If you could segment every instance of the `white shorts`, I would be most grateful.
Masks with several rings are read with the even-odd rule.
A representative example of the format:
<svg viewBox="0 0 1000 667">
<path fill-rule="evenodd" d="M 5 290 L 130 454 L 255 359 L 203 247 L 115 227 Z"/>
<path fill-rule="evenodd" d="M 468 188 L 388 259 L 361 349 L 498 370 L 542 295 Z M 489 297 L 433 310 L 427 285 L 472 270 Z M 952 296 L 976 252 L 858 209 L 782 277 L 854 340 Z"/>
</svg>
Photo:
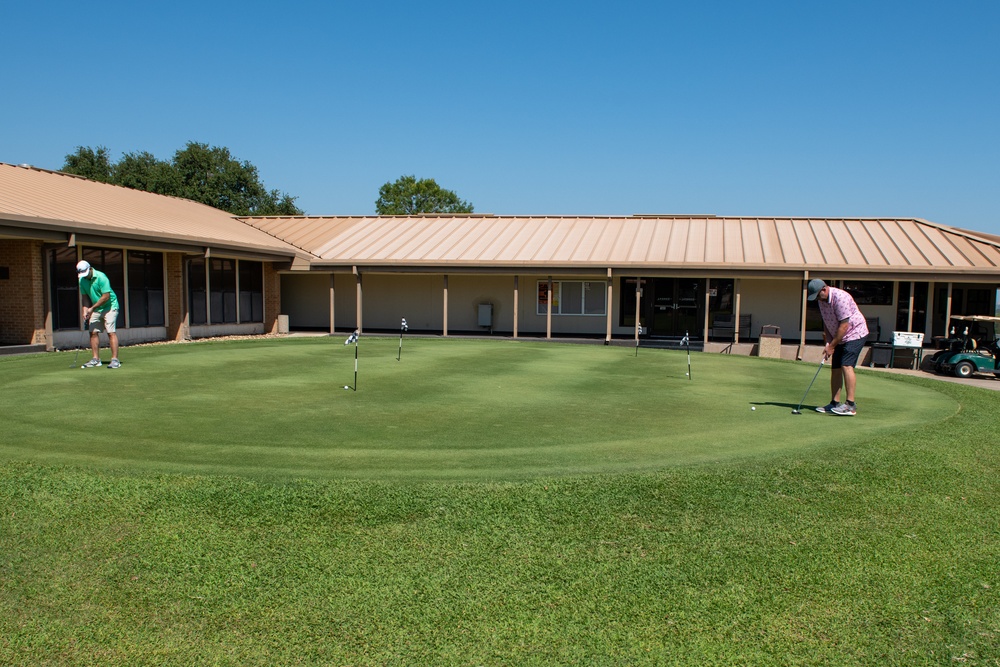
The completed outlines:
<svg viewBox="0 0 1000 667">
<path fill-rule="evenodd" d="M 104 312 L 94 311 L 90 315 L 89 326 L 90 331 L 94 333 L 100 333 L 102 330 L 109 334 L 116 332 L 116 324 L 118 312 L 115 308 Z"/>
</svg>

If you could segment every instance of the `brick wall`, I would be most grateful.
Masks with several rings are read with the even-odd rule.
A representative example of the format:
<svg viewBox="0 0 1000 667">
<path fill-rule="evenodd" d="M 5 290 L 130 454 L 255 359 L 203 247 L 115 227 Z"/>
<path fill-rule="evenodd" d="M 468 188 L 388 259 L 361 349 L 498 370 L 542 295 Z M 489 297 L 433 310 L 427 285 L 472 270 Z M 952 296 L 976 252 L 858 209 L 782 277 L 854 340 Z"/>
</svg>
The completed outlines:
<svg viewBox="0 0 1000 667">
<path fill-rule="evenodd" d="M 264 311 L 264 317 L 263 328 L 265 333 L 278 333 L 278 328 L 277 317 L 279 313 L 280 305 L 280 276 L 272 263 L 264 262 L 263 267 Z"/>
<path fill-rule="evenodd" d="M 6 277 L 0 277 L 0 324 L 0 344 L 16 345 L 39 344 L 52 344 L 46 332 L 45 286 L 42 242 L 29 240 L 0 240 L 0 266 L 7 270 L 2 272 Z"/>
<path fill-rule="evenodd" d="M 168 309 L 166 315 L 166 339 L 177 341 L 190 339 L 189 327 L 185 315 L 186 296 L 184 292 L 184 263 L 182 254 L 167 252 L 165 256 L 166 284 Z"/>
</svg>

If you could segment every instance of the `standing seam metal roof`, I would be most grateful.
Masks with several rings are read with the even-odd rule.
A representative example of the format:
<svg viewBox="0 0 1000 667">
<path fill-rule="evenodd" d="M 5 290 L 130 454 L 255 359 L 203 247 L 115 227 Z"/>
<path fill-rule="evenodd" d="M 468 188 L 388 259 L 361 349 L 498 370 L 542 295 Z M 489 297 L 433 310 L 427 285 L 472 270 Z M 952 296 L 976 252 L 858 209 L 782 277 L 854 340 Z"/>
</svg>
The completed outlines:
<svg viewBox="0 0 1000 667">
<path fill-rule="evenodd" d="M 290 218 L 245 218 L 247 223 L 318 255 L 313 264 L 395 265 L 406 266 L 437 265 L 484 267 L 547 265 L 591 267 L 712 268 L 722 267 L 782 270 L 831 269 L 891 271 L 904 270 L 1000 272 L 1000 241 L 918 219 L 851 219 L 642 216 L 427 216 L 366 216 Z"/>
<path fill-rule="evenodd" d="M 276 238 L 267 231 L 245 224 L 226 212 L 195 202 L 97 182 L 64 173 L 0 163 L 0 225 L 7 221 L 32 228 L 64 232 L 68 229 L 78 233 L 147 239 L 156 242 L 235 249 L 287 257 L 304 254 L 287 242 Z"/>
<path fill-rule="evenodd" d="M 501 216 L 487 215 L 363 216 L 240 218 L 198 203 L 99 183 L 61 173 L 0 163 L 0 234 L 30 236 L 30 229 L 135 239 L 254 252 L 265 256 L 307 259 L 314 266 L 420 267 L 445 269 L 449 267 L 492 268 L 670 269 L 791 271 L 918 272 L 1000 276 L 1000 237 L 957 229 L 919 219 L 677 216 Z"/>
</svg>

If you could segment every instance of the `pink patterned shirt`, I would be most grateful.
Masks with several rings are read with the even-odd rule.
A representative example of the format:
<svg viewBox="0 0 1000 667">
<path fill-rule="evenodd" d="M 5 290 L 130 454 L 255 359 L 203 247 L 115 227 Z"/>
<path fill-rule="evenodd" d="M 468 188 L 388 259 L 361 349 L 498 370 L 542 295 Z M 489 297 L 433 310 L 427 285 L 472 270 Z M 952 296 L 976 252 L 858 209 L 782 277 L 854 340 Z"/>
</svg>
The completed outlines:
<svg viewBox="0 0 1000 667">
<path fill-rule="evenodd" d="M 848 320 L 849 327 L 842 341 L 846 342 L 867 337 L 869 333 L 865 319 L 849 292 L 828 285 L 828 301 L 817 300 L 823 320 L 828 342 L 834 339 L 841 321 Z"/>
</svg>

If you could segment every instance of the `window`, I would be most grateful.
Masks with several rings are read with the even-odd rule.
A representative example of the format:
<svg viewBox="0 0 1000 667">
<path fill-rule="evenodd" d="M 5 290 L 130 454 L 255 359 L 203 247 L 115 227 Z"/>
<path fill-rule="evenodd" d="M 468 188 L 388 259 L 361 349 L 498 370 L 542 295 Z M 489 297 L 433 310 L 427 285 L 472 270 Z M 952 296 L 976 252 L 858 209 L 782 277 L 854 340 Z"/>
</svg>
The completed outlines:
<svg viewBox="0 0 1000 667">
<path fill-rule="evenodd" d="M 208 320 L 207 311 L 207 286 L 206 263 L 203 258 L 191 259 L 188 266 L 189 303 L 191 324 L 206 324 Z"/>
<path fill-rule="evenodd" d="M 220 258 L 202 259 L 191 259 L 188 265 L 189 300 L 192 324 L 220 324 L 254 322 L 263 322 L 263 263 L 259 262 Z"/>
<path fill-rule="evenodd" d="M 130 327 L 163 326 L 165 322 L 164 315 L 164 299 L 163 254 L 152 252 L 129 251 L 127 255 L 128 273 L 128 301 L 129 323 Z"/>
<path fill-rule="evenodd" d="M 119 301 L 118 317 L 115 324 L 119 327 L 125 327 L 125 298 L 124 287 L 125 283 L 124 276 L 124 250 L 113 249 L 85 248 L 82 253 L 82 259 L 87 261 L 96 269 L 101 271 L 108 277 L 111 287 Z"/>
<path fill-rule="evenodd" d="M 602 281 L 552 281 L 552 315 L 573 315 L 602 316 L 606 314 L 606 283 Z M 547 312 L 548 281 L 539 281 L 536 314 L 544 316 Z"/>
<path fill-rule="evenodd" d="M 80 329 L 82 314 L 80 308 L 78 277 L 76 272 L 77 254 L 76 248 L 57 248 L 50 251 L 50 296 L 52 305 L 53 325 L 53 330 Z"/>
<path fill-rule="evenodd" d="M 240 322 L 263 322 L 263 263 L 240 260 L 238 264 L 239 268 L 239 316 Z"/>
<path fill-rule="evenodd" d="M 230 259 L 211 258 L 210 263 L 209 283 L 210 299 L 210 317 L 213 324 L 237 322 L 236 266 L 236 260 Z"/>
<path fill-rule="evenodd" d="M 858 306 L 868 305 L 889 306 L 893 305 L 893 281 L 851 281 L 843 281 L 843 289 L 851 294 Z"/>
</svg>

